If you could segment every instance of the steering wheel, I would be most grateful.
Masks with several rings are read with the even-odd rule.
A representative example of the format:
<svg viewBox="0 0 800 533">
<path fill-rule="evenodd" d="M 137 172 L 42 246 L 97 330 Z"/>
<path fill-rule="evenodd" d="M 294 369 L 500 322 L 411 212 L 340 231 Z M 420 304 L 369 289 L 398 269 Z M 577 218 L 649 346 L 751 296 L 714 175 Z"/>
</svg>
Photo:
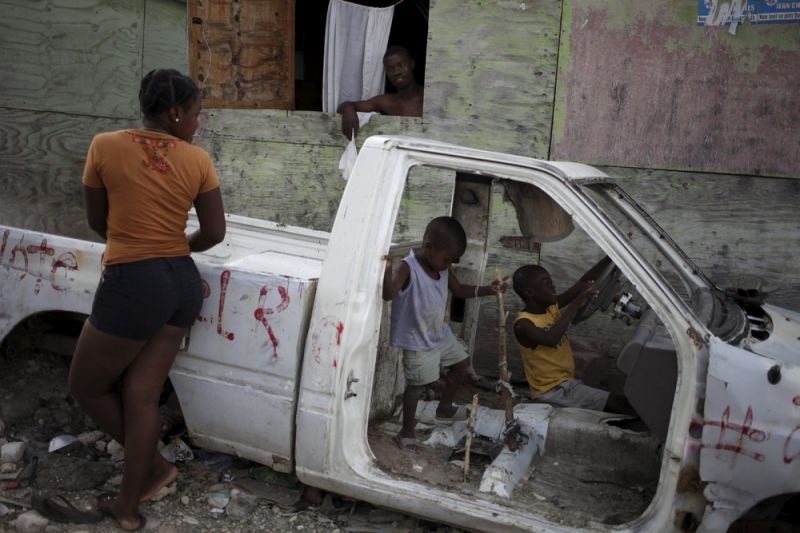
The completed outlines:
<svg viewBox="0 0 800 533">
<path fill-rule="evenodd" d="M 603 270 L 595 281 L 594 287 L 598 292 L 597 298 L 588 302 L 580 309 L 572 320 L 572 324 L 577 324 L 587 319 L 594 314 L 597 310 L 606 311 L 611 303 L 614 296 L 618 289 L 621 272 L 612 261 Z"/>
</svg>

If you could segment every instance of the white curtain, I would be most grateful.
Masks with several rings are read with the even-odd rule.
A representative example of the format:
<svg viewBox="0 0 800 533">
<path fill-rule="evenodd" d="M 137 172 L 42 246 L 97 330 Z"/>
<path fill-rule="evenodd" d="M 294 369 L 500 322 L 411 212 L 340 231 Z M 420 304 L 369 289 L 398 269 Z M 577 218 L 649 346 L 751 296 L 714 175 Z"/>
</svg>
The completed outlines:
<svg viewBox="0 0 800 533">
<path fill-rule="evenodd" d="M 362 6 L 341 0 L 331 0 L 328 8 L 326 28 L 323 79 L 323 112 L 334 112 L 342 102 L 365 100 L 382 93 L 384 81 L 383 55 L 386 51 L 393 15 L 394 7 L 376 8 Z"/>
</svg>

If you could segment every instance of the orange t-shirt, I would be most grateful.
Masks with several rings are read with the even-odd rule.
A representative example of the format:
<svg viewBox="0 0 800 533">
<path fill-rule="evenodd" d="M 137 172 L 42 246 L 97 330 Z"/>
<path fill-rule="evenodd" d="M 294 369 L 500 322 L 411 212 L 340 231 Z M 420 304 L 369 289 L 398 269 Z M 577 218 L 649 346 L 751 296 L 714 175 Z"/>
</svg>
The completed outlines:
<svg viewBox="0 0 800 533">
<path fill-rule="evenodd" d="M 104 259 L 106 265 L 131 262 L 158 257 L 174 257 L 190 255 L 190 251 L 185 231 L 189 210 L 198 195 L 219 187 L 219 180 L 211 158 L 205 150 L 165 133 L 136 129 L 97 134 L 90 145 L 82 181 L 87 187 L 106 188 L 108 198 L 107 243 Z"/>
</svg>

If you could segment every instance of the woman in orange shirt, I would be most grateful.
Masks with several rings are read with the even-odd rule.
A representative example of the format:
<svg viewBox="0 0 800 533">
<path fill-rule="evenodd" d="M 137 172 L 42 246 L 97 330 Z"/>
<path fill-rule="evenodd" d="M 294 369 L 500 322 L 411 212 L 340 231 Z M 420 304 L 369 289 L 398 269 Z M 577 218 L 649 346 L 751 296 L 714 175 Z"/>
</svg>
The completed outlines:
<svg viewBox="0 0 800 533">
<path fill-rule="evenodd" d="M 70 369 L 69 384 L 72 395 L 101 428 L 125 447 L 125 468 L 119 494 L 98 501 L 99 510 L 113 517 L 122 529 L 133 530 L 143 527 L 144 519 L 137 506 L 176 479 L 177 469 L 157 452 L 156 446 L 161 432 L 157 401 L 181 342 L 199 312 L 203 300 L 202 279 L 189 253 L 207 250 L 224 239 L 225 220 L 217 173 L 207 152 L 191 144 L 201 106 L 200 92 L 192 80 L 175 70 L 152 70 L 141 82 L 139 97 L 144 127 L 99 134 L 91 142 L 83 178 L 88 223 L 106 242 L 103 273 L 95 295 L 91 315 L 82 329 Z M 201 228 L 189 235 L 185 233 L 188 210 L 194 205 Z"/>
</svg>

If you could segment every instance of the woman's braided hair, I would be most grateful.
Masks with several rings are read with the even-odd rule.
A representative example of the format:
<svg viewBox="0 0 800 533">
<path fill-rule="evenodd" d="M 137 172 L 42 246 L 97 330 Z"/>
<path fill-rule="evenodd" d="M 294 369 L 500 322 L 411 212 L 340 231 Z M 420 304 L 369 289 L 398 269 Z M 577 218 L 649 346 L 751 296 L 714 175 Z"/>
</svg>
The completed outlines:
<svg viewBox="0 0 800 533">
<path fill-rule="evenodd" d="M 148 118 L 155 118 L 170 107 L 177 106 L 186 109 L 200 91 L 191 78 L 174 69 L 158 69 L 151 71 L 142 79 L 139 92 L 139 101 L 142 114 Z"/>
</svg>

